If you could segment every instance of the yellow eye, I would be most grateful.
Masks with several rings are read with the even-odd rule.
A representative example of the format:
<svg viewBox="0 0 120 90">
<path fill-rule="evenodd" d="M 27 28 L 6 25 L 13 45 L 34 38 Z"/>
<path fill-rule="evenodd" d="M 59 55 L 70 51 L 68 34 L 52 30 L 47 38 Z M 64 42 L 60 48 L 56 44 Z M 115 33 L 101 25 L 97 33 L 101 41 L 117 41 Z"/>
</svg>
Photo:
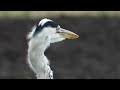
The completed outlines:
<svg viewBox="0 0 120 90">
<path fill-rule="evenodd" d="M 60 32 L 60 26 L 58 25 L 56 29 L 56 32 Z"/>
</svg>

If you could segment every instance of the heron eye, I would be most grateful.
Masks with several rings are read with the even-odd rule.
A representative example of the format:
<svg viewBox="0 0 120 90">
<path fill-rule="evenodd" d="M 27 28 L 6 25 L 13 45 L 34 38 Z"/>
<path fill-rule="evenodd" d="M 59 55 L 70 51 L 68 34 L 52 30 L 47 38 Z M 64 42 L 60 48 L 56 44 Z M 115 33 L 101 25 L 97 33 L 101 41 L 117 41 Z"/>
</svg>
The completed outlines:
<svg viewBox="0 0 120 90">
<path fill-rule="evenodd" d="M 58 25 L 56 28 L 56 32 L 58 32 L 59 34 L 60 30 L 60 26 Z"/>
</svg>

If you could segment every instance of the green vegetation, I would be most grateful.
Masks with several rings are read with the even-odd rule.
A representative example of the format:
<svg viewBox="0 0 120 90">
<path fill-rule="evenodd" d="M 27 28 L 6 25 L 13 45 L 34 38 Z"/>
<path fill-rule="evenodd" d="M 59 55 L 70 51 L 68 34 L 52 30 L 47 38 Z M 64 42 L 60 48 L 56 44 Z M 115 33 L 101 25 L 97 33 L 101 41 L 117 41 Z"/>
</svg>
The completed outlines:
<svg viewBox="0 0 120 90">
<path fill-rule="evenodd" d="M 119 17 L 120 15 L 120 11 L 0 11 L 0 18 L 34 18 L 49 17 L 58 17 L 62 15 L 69 16 L 73 16 L 77 17 L 82 16 L 105 16 L 103 15 L 107 16 L 111 16 L 109 17 L 114 16 L 115 16 Z"/>
</svg>

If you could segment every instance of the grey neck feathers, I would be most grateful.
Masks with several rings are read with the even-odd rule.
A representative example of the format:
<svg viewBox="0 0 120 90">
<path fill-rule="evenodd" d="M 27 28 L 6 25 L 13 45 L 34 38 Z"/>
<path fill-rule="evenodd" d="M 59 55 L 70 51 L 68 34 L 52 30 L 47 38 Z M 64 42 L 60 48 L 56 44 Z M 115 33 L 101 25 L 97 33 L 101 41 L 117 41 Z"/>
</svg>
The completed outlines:
<svg viewBox="0 0 120 90">
<path fill-rule="evenodd" d="M 44 52 L 50 44 L 50 41 L 48 37 L 44 37 L 40 38 L 38 37 L 34 37 L 36 38 L 32 38 L 29 43 L 28 52 L 28 62 L 31 68 L 36 74 L 38 79 L 49 79 L 49 74 L 53 72 L 52 71 L 49 66 L 49 61 L 45 55 L 44 56 Z"/>
</svg>

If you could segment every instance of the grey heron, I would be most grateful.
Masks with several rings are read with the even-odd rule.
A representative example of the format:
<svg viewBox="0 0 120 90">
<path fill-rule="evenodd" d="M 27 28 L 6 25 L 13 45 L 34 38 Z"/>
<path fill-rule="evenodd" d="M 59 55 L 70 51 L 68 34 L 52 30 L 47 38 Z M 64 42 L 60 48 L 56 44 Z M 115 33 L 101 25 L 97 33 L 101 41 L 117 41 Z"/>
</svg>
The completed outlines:
<svg viewBox="0 0 120 90">
<path fill-rule="evenodd" d="M 50 67 L 50 63 L 48 59 L 45 55 L 44 53 L 47 48 L 53 43 L 62 41 L 66 39 L 74 39 L 79 37 L 78 35 L 68 30 L 61 28 L 57 23 L 50 19 L 45 18 L 41 20 L 37 25 L 33 26 L 32 31 L 27 35 L 27 39 L 29 39 L 28 44 L 28 58 L 27 60 L 29 65 L 31 69 L 35 72 L 37 79 L 53 79 L 53 72 Z"/>
</svg>

